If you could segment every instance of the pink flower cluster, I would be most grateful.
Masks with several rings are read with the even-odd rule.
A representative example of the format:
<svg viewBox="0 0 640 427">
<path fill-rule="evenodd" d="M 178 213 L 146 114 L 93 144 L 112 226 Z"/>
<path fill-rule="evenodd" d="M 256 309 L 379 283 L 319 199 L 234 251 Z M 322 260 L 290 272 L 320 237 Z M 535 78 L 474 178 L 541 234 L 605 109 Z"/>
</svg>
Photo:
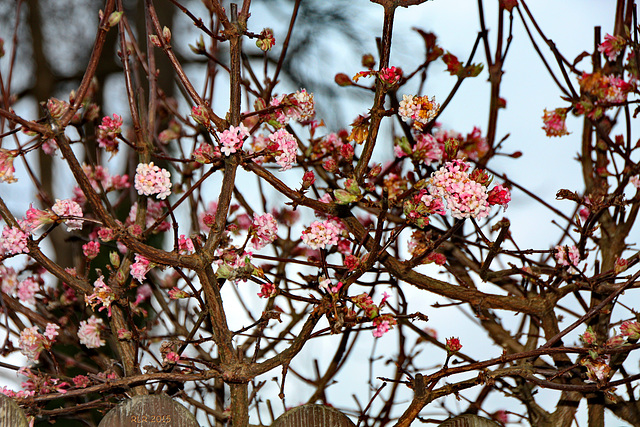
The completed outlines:
<svg viewBox="0 0 640 427">
<path fill-rule="evenodd" d="M 83 221 L 76 218 L 82 218 L 83 214 L 82 209 L 78 203 L 69 199 L 63 200 L 56 200 L 56 202 L 51 209 L 63 222 L 68 231 L 70 231 L 82 229 L 83 225 Z"/>
<path fill-rule="evenodd" d="M 118 144 L 117 137 L 122 131 L 121 127 L 123 123 L 122 118 L 116 114 L 113 114 L 113 119 L 107 116 L 103 117 L 101 125 L 99 125 L 97 133 L 97 140 L 99 147 L 103 148 L 108 152 L 116 153 L 118 150 Z"/>
<path fill-rule="evenodd" d="M 458 352 L 462 347 L 462 345 L 460 342 L 459 338 L 456 337 L 446 338 L 446 344 L 445 344 L 447 352 L 451 354 Z"/>
<path fill-rule="evenodd" d="M 558 137 L 570 134 L 569 133 L 565 123 L 567 112 L 567 108 L 558 108 L 552 111 L 544 110 L 543 118 L 544 126 L 541 128 L 546 132 L 546 136 L 553 137 Z"/>
<path fill-rule="evenodd" d="M 623 37 L 619 36 L 613 36 L 609 34 L 605 34 L 605 41 L 601 43 L 598 47 L 598 51 L 606 56 L 609 61 L 615 61 L 626 45 L 626 41 Z"/>
<path fill-rule="evenodd" d="M 251 241 L 252 246 L 257 250 L 259 250 L 271 243 L 277 238 L 278 225 L 272 214 L 267 213 L 262 215 L 258 215 L 254 213 L 253 221 L 251 225 L 250 232 L 252 236 Z"/>
<path fill-rule="evenodd" d="M 83 253 L 88 260 L 90 260 L 95 259 L 98 255 L 100 251 L 100 243 L 97 241 L 90 241 L 82 246 L 83 252 Z"/>
<path fill-rule="evenodd" d="M 249 136 L 249 131 L 247 127 L 242 124 L 241 123 L 238 127 L 230 126 L 229 129 L 224 130 L 219 136 L 220 144 L 220 152 L 227 156 L 237 152 L 240 148 L 241 150 L 244 140 L 244 138 Z"/>
<path fill-rule="evenodd" d="M 27 242 L 30 235 L 24 231 L 19 227 L 10 227 L 6 225 L 2 229 L 1 244 L 2 249 L 5 253 L 12 254 L 29 253 Z"/>
<path fill-rule="evenodd" d="M 439 170 L 434 172 L 430 180 L 428 189 L 430 194 L 442 197 L 446 202 L 448 207 L 451 211 L 453 217 L 460 219 L 472 217 L 473 218 L 482 218 L 487 216 L 490 211 L 490 206 L 487 200 L 488 196 L 486 187 L 471 179 L 467 172 L 469 165 L 461 160 L 455 160 L 444 164 Z"/>
<path fill-rule="evenodd" d="M 156 195 L 157 198 L 162 200 L 171 194 L 171 187 L 170 172 L 157 166 L 152 162 L 148 163 L 141 163 L 137 165 L 134 186 L 139 195 L 146 195 L 144 196 Z"/>
<path fill-rule="evenodd" d="M 14 175 L 15 171 L 15 167 L 13 165 L 14 158 L 16 157 L 16 151 L 0 148 L 0 181 L 11 183 L 16 182 L 17 180 Z"/>
<path fill-rule="evenodd" d="M 95 310 L 96 305 L 102 305 L 97 311 L 101 311 L 106 308 L 108 313 L 109 318 L 111 315 L 111 304 L 115 299 L 115 295 L 112 290 L 109 286 L 105 284 L 102 274 L 94 283 L 94 293 L 90 295 L 85 295 L 85 303 L 91 306 Z"/>
<path fill-rule="evenodd" d="M 290 169 L 296 160 L 297 142 L 295 138 L 284 128 L 281 128 L 269 136 L 269 140 L 275 145 L 275 151 L 281 152 L 276 157 L 276 163 L 281 166 L 280 172 Z"/>
<path fill-rule="evenodd" d="M 302 232 L 302 239 L 305 244 L 313 249 L 321 248 L 325 250 L 326 246 L 337 244 L 338 238 L 341 233 L 341 228 L 335 220 L 331 219 L 322 222 L 318 221 L 313 222 L 309 227 Z"/>
<path fill-rule="evenodd" d="M 438 112 L 440 107 L 435 101 L 435 96 L 430 99 L 426 96 L 404 95 L 399 104 L 398 113 L 404 122 L 412 120 L 415 127 L 419 128 L 434 119 Z"/>
<path fill-rule="evenodd" d="M 154 265 L 150 263 L 150 261 L 146 258 L 141 255 L 137 254 L 135 256 L 135 261 L 130 267 L 130 272 L 133 278 L 135 278 L 138 282 L 143 283 L 146 277 L 146 275 L 151 269 Z"/>
<path fill-rule="evenodd" d="M 104 345 L 105 341 L 101 339 L 100 332 L 103 324 L 103 320 L 92 315 L 89 319 L 85 321 L 81 321 L 78 331 L 78 336 L 80 343 L 84 345 L 88 348 L 98 348 Z"/>
<path fill-rule="evenodd" d="M 187 238 L 184 234 L 179 236 L 178 246 L 179 252 L 182 254 L 187 254 L 195 252 L 195 248 L 193 242 L 191 238 Z"/>
<path fill-rule="evenodd" d="M 276 120 L 282 125 L 286 125 L 291 120 L 304 123 L 312 120 L 315 114 L 314 96 L 313 93 L 309 93 L 304 89 L 303 89 L 291 94 L 285 94 L 272 98 L 270 102 L 270 107 L 278 107 L 282 106 L 282 108 L 276 110 L 275 115 Z"/>
<path fill-rule="evenodd" d="M 147 211 L 145 219 L 145 227 L 148 228 L 154 224 L 157 218 L 163 214 L 164 204 L 163 202 L 159 202 L 152 199 L 147 199 Z M 130 209 L 129 214 L 124 224 L 128 227 L 134 225 L 138 205 L 136 201 Z M 153 232 L 156 233 L 164 232 L 169 230 L 171 226 L 168 221 L 164 221 L 155 228 Z"/>
<path fill-rule="evenodd" d="M 26 328 L 20 333 L 19 341 L 18 345 L 22 354 L 24 354 L 31 363 L 36 362 L 41 352 L 50 348 L 58 333 L 59 326 L 48 322 L 44 335 L 40 333 L 37 326 Z"/>
<path fill-rule="evenodd" d="M 578 249 L 575 245 L 569 246 L 561 246 L 559 245 L 555 247 L 554 256 L 558 264 L 565 266 L 570 266 L 574 267 L 578 265 L 580 261 L 580 254 Z"/>
</svg>

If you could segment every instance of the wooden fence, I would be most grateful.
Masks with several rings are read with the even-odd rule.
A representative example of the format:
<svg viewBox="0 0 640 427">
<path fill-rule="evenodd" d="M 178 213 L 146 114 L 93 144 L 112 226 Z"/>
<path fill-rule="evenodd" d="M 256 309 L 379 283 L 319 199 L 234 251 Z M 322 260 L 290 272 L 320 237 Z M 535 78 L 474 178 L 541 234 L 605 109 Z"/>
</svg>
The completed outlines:
<svg viewBox="0 0 640 427">
<path fill-rule="evenodd" d="M 194 415 L 184 406 L 165 395 L 152 395 L 148 396 L 137 396 L 118 405 L 108 412 L 100 422 L 99 427 L 200 427 Z M 271 427 L 352 427 L 356 426 L 346 415 L 334 408 L 323 405 L 307 404 L 295 408 L 288 411 L 274 421 Z M 23 411 L 12 399 L 0 394 L 0 427 L 28 427 L 28 421 Z M 491 420 L 473 415 L 461 415 L 441 423 L 439 427 L 501 427 Z"/>
</svg>

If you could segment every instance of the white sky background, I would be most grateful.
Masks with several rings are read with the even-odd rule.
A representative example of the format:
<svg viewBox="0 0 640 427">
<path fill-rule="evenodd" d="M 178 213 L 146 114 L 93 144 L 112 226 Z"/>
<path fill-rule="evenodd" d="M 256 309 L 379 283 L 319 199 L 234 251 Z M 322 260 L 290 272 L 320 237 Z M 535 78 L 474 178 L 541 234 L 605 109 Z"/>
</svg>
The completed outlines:
<svg viewBox="0 0 640 427">
<path fill-rule="evenodd" d="M 569 117 L 568 127 L 572 134 L 561 138 L 548 139 L 541 128 L 543 110 L 567 106 L 534 51 L 518 17 L 514 17 L 514 38 L 506 62 L 501 94 L 507 101 L 507 110 L 501 110 L 497 135 L 499 141 L 507 132 L 511 135 L 503 146 L 503 152 L 523 151 L 521 159 L 499 158 L 489 165 L 531 190 L 555 207 L 570 213 L 574 206 L 569 201 L 555 201 L 555 193 L 561 188 L 582 191 L 579 164 L 573 159 L 579 148 L 582 120 Z M 438 44 L 465 62 L 480 28 L 477 13 L 477 2 L 473 0 L 436 0 L 397 11 L 390 64 L 410 71 L 424 59 L 424 43 L 412 26 L 438 35 Z M 556 43 L 560 52 L 570 61 L 583 51 L 593 48 L 593 27 L 600 24 L 603 34 L 612 32 L 615 0 L 530 0 L 528 5 L 546 35 Z M 382 25 L 382 8 L 364 0 L 358 0 L 355 4 L 361 11 L 354 19 L 362 32 L 365 45 L 361 51 L 346 47 L 345 40 L 327 38 L 320 53 L 333 52 L 333 55 L 320 57 L 310 64 L 311 72 L 321 74 L 329 82 L 338 71 L 351 76 L 361 70 L 360 57 L 363 53 L 376 53 L 375 42 Z M 446 299 L 408 290 L 407 295 L 412 302 L 409 312 L 421 310 L 431 318 L 426 325 L 437 330 L 440 338 L 459 336 L 468 354 L 479 359 L 499 356 L 501 350 L 490 345 L 480 327 L 474 325 L 455 308 L 435 310 L 430 305 L 436 302 L 447 303 Z M 521 193 L 514 191 L 512 201 L 504 216 L 511 220 L 511 231 L 522 248 L 550 248 L 557 243 L 558 227 L 550 223 L 551 216 Z M 486 132 L 489 100 L 486 68 L 478 78 L 465 80 L 459 92 L 439 120 L 445 128 L 467 134 L 476 125 Z M 375 352 L 396 344 L 397 336 L 392 332 L 376 342 L 361 339 L 357 353 L 341 371 L 340 383 L 326 390 L 330 400 L 339 406 L 353 407 L 352 394 L 356 393 L 361 404 L 366 405 L 371 394 L 366 387 L 372 344 Z M 310 373 L 313 359 L 319 359 L 321 368 L 328 366 L 338 340 L 334 337 L 310 342 L 300 356 L 296 366 L 307 366 Z M 439 60 L 431 66 L 428 80 L 422 95 L 434 95 L 441 103 L 457 79 L 444 72 L 446 66 Z M 354 97 L 343 105 L 342 125 L 346 126 L 359 114 L 365 113 L 371 105 L 371 96 L 340 88 Z M 248 27 L 258 33 L 264 25 L 276 28 L 276 43 L 284 39 L 283 29 L 289 17 L 277 24 L 268 21 L 269 11 L 259 11 L 257 2 Z M 310 390 L 290 374 L 287 378 L 287 405 L 292 406 L 304 402 Z M 495 48 L 497 0 L 484 2 L 486 23 L 489 29 L 490 47 Z M 417 366 L 432 368 L 443 361 L 444 353 L 426 345 Z M 383 161 L 392 157 L 392 141 L 385 145 L 383 132 L 374 160 Z M 3 197 L 17 201 L 24 188 L 0 184 Z M 219 81 L 216 90 L 221 96 L 217 112 L 226 109 L 226 88 Z M 105 113 L 126 111 L 126 106 L 116 102 L 105 106 Z M 490 410 L 507 409 L 504 399 L 489 400 Z M 375 364 L 374 377 L 387 375 L 383 359 Z M 181 43 L 180 37 L 193 44 L 193 37 L 174 32 L 175 44 Z M 545 408 L 551 410 L 558 394 L 550 392 Z M 484 51 L 480 46 L 473 62 L 485 62 Z M 35 109 L 23 104 L 23 114 L 35 118 Z M 588 57 L 577 66 L 587 71 L 592 71 Z M 550 63 L 556 64 L 545 45 L 539 45 Z M 586 410 L 579 413 L 579 426 L 586 425 Z M 281 375 L 278 369 L 263 376 L 262 380 Z M 255 299 L 255 286 L 246 291 L 247 298 Z M 290 171 L 288 177 L 299 182 L 299 172 Z M 24 184 L 29 178 L 19 170 L 17 174 Z M 427 412 L 436 414 L 437 404 L 432 404 Z M 451 410 L 457 407 L 453 399 L 446 403 Z M 187 25 L 188 34 L 195 34 L 193 26 Z M 56 196 L 70 197 L 70 190 Z M 507 323 L 512 315 L 506 312 L 504 319 Z M 323 99 L 316 96 L 316 102 L 322 106 Z M 413 89 L 410 83 L 402 94 Z M 575 333 L 566 342 L 577 339 Z M 474 396 L 478 388 L 466 395 Z M 274 408 L 280 408 L 279 403 L 274 401 Z"/>
</svg>

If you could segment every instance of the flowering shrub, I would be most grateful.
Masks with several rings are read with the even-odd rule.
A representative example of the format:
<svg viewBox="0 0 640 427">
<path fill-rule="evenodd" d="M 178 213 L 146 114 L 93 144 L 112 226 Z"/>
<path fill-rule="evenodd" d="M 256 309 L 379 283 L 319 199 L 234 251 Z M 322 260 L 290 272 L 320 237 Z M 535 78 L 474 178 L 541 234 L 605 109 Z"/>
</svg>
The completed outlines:
<svg viewBox="0 0 640 427">
<path fill-rule="evenodd" d="M 202 424 L 244 426 L 266 423 L 266 401 L 339 403 L 368 426 L 407 426 L 460 412 L 483 413 L 504 424 L 513 418 L 531 425 L 570 426 L 585 399 L 591 425 L 603 425 L 605 414 L 615 414 L 631 425 L 640 425 L 634 392 L 638 382 L 637 350 L 640 331 L 636 293 L 640 276 L 636 221 L 640 208 L 640 149 L 632 124 L 638 98 L 637 33 L 630 9 L 616 8 L 616 31 L 597 41 L 590 61 L 565 59 L 549 39 L 562 78 L 552 75 L 564 95 L 549 102 L 557 107 L 528 113 L 549 156 L 559 157 L 564 143 L 576 151 L 584 187 L 565 189 L 559 181 L 555 202 L 537 194 L 539 175 L 524 183 L 514 177 L 528 150 L 517 125 L 510 140 L 499 119 L 510 95 L 500 91 L 514 25 L 540 30 L 525 4 L 515 0 L 498 1 L 499 20 L 510 17 L 513 23 L 490 33 L 481 18 L 477 42 L 468 60 L 446 50 L 435 34 L 417 28 L 412 61 L 395 65 L 391 45 L 396 8 L 430 8 L 425 0 L 374 0 L 385 9 L 378 54 L 364 54 L 360 65 L 344 61 L 334 79 L 339 96 L 367 99 L 367 107 L 344 113 L 340 127 L 321 116 L 351 103 L 330 97 L 321 85 L 285 90 L 293 81 L 288 56 L 303 50 L 284 28 L 254 28 L 260 17 L 249 0 L 225 9 L 219 0 L 204 1 L 207 19 L 198 18 L 194 4 L 177 8 L 199 33 L 188 57 L 178 45 L 192 33 L 171 36 L 151 2 L 144 2 L 146 24 L 131 31 L 133 13 L 108 0 L 99 15 L 96 40 L 80 81 L 69 79 L 74 91 L 42 102 L 42 115 L 30 116 L 17 100 L 25 91 L 12 86 L 13 59 L 0 68 L 0 214 L 2 218 L 0 274 L 2 328 L 7 329 L 2 355 L 14 353 L 30 366 L 17 371 L 25 380 L 20 389 L 2 388 L 42 424 L 75 418 L 90 422 L 119 399 L 156 392 L 168 392 L 201 410 Z M 489 80 L 488 124 L 458 129 L 459 114 L 447 115 L 460 87 L 477 77 L 476 84 Z M 107 40 L 117 40 L 122 90 L 106 89 L 100 65 L 113 53 Z M 444 71 L 450 95 L 439 97 L 427 76 Z M 291 25 L 306 15 L 297 8 L 332 7 L 330 2 L 297 2 Z M 476 49 L 484 49 L 488 64 L 473 62 Z M 545 241 L 540 248 L 529 243 L 527 233 Z M 107 103 L 118 110 L 105 116 L 103 101 L 127 100 Z M 553 173 L 547 164 L 538 164 L 538 175 Z M 36 196 L 14 200 L 9 190 Z M 46 176 L 47 164 L 55 169 L 56 180 Z M 309 372 L 309 357 L 316 358 L 316 372 Z M 358 396 L 355 405 L 337 393 Z M 550 222 L 559 233 L 542 233 Z M 275 393 L 264 376 L 275 378 Z"/>
</svg>

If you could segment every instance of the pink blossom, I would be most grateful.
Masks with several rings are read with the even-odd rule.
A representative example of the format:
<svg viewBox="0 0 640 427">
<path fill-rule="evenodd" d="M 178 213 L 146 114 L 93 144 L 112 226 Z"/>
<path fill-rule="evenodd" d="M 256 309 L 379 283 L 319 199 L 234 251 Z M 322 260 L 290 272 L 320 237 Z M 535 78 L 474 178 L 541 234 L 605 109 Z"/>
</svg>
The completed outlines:
<svg viewBox="0 0 640 427">
<path fill-rule="evenodd" d="M 490 205 L 501 205 L 505 209 L 507 208 L 508 204 L 511 200 L 511 195 L 509 189 L 499 184 L 492 189 L 488 192 L 488 196 L 487 200 Z"/>
<path fill-rule="evenodd" d="M 339 281 L 336 285 L 332 285 L 331 280 L 329 279 L 323 279 L 319 281 L 319 288 L 324 289 L 328 292 L 333 294 L 337 294 L 342 287 L 343 283 Z"/>
<path fill-rule="evenodd" d="M 381 81 L 389 85 L 393 85 L 399 81 L 402 77 L 403 72 L 401 68 L 393 66 L 392 67 L 384 68 L 379 71 L 378 76 Z"/>
<path fill-rule="evenodd" d="M 76 375 L 72 380 L 74 384 L 77 388 L 84 388 L 88 387 L 91 383 L 90 379 L 87 376 L 83 375 Z"/>
<path fill-rule="evenodd" d="M 153 292 L 151 286 L 148 284 L 144 284 L 140 286 L 139 286 L 136 291 L 136 299 L 133 304 L 134 307 L 136 307 L 143 302 L 147 300 L 152 296 Z"/>
<path fill-rule="evenodd" d="M 151 269 L 154 265 L 150 263 L 150 261 L 141 255 L 137 254 L 135 256 L 135 261 L 130 267 L 130 273 L 138 282 L 142 283 L 145 279 L 146 275 Z"/>
<path fill-rule="evenodd" d="M 180 355 L 175 352 L 171 351 L 172 352 L 168 352 L 165 357 L 165 362 L 172 364 L 178 363 L 180 360 Z"/>
<path fill-rule="evenodd" d="M 555 249 L 554 255 L 558 264 L 565 266 L 577 266 L 580 261 L 580 254 L 578 248 L 574 245 L 570 246 L 563 246 L 557 245 Z M 568 258 L 566 257 L 568 252 Z"/>
<path fill-rule="evenodd" d="M 274 241 L 277 237 L 278 226 L 276 221 L 272 215 L 268 213 L 261 215 L 254 214 L 253 221 L 251 225 L 250 232 L 252 236 L 251 241 L 252 246 L 258 251 Z"/>
<path fill-rule="evenodd" d="M 83 253 L 88 260 L 91 260 L 96 258 L 100 251 L 100 243 L 96 241 L 90 241 L 82 246 Z"/>
<path fill-rule="evenodd" d="M 160 216 L 163 215 L 165 206 L 163 202 L 156 201 L 152 199 L 147 199 L 147 211 L 145 219 L 145 227 L 147 228 L 151 227 Z M 136 201 L 130 209 L 129 214 L 124 224 L 128 227 L 134 225 L 137 212 L 138 204 Z M 171 226 L 169 222 L 165 220 L 154 229 L 153 233 L 160 233 L 169 230 Z"/>
<path fill-rule="evenodd" d="M 439 170 L 433 173 L 429 183 L 428 190 L 430 194 L 443 197 L 454 218 L 462 219 L 470 217 L 475 218 L 482 218 L 487 216 L 490 211 L 490 206 L 487 200 L 488 196 L 486 187 L 469 178 L 467 171 L 470 165 L 459 160 L 445 163 Z"/>
<path fill-rule="evenodd" d="M 32 232 L 47 224 L 52 224 L 55 220 L 57 216 L 52 213 L 47 211 L 34 208 L 30 206 L 25 215 L 25 223 L 28 224 L 29 231 Z"/>
<path fill-rule="evenodd" d="M 620 331 L 622 335 L 627 337 L 632 340 L 636 340 L 640 339 L 640 324 L 636 321 L 624 321 L 620 327 Z"/>
<path fill-rule="evenodd" d="M 265 283 L 261 283 L 261 290 L 257 295 L 262 298 L 270 298 L 276 295 L 277 295 L 277 289 L 275 285 L 271 282 L 263 282 Z"/>
<path fill-rule="evenodd" d="M 597 338 L 596 334 L 591 327 L 590 325 L 585 331 L 584 334 L 580 336 L 581 341 L 586 345 L 587 345 L 591 346 L 596 344 L 597 342 Z"/>
<path fill-rule="evenodd" d="M 52 323 L 47 323 L 45 330 L 44 336 L 52 343 L 59 334 L 58 331 L 61 328 L 57 325 Z"/>
<path fill-rule="evenodd" d="M 17 295 L 20 301 L 23 303 L 35 304 L 35 295 L 40 289 L 40 285 L 34 276 L 30 276 L 24 280 L 19 283 L 17 289 Z"/>
<path fill-rule="evenodd" d="M 108 313 L 109 318 L 111 315 L 111 304 L 115 299 L 115 295 L 112 290 L 109 286 L 105 284 L 102 274 L 94 283 L 94 290 L 93 294 L 89 295 L 85 295 L 85 303 L 91 306 L 95 310 L 96 305 L 102 305 L 97 311 L 101 311 L 106 308 Z"/>
<path fill-rule="evenodd" d="M 241 123 L 238 127 L 230 126 L 229 129 L 224 130 L 219 136 L 220 144 L 220 152 L 227 156 L 237 152 L 238 149 L 241 149 L 244 141 L 243 137 L 244 138 L 249 136 L 249 131 L 247 127 L 242 124 Z"/>
<path fill-rule="evenodd" d="M 122 118 L 116 114 L 113 114 L 113 119 L 107 116 L 103 117 L 101 126 L 99 125 L 97 133 L 97 141 L 99 146 L 109 152 L 117 152 L 119 143 L 117 137 L 122 131 L 121 127 L 123 123 Z"/>
<path fill-rule="evenodd" d="M 635 175 L 630 178 L 629 181 L 636 189 L 640 189 L 640 175 Z"/>
<path fill-rule="evenodd" d="M 178 243 L 179 252 L 182 254 L 187 254 L 195 252 L 195 248 L 193 242 L 191 238 L 188 238 L 184 235 L 180 235 Z"/>
<path fill-rule="evenodd" d="M 457 352 L 462 348 L 462 344 L 460 342 L 459 338 L 456 337 L 446 338 L 446 349 L 448 353 L 452 354 Z"/>
<path fill-rule="evenodd" d="M 207 142 L 203 142 L 194 150 L 192 155 L 194 160 L 200 163 L 205 164 L 212 163 L 216 159 L 221 157 L 220 149 L 216 146 L 214 146 Z"/>
<path fill-rule="evenodd" d="M 170 299 L 180 299 L 187 298 L 190 296 L 187 292 L 182 290 L 177 287 L 175 287 L 168 291 L 168 292 Z"/>
<path fill-rule="evenodd" d="M 11 183 L 16 182 L 17 180 L 14 175 L 15 171 L 15 167 L 13 165 L 14 158 L 16 157 L 17 152 L 13 150 L 9 150 L 0 148 L 0 181 Z"/>
<path fill-rule="evenodd" d="M 305 89 L 303 89 L 291 94 L 285 95 L 285 94 L 272 98 L 270 102 L 270 106 L 275 107 L 283 107 L 276 110 L 275 115 L 276 119 L 281 125 L 285 125 L 291 120 L 301 122 L 307 122 L 312 119 L 315 114 L 314 98 L 313 93 L 307 93 Z"/>
<path fill-rule="evenodd" d="M 83 213 L 79 204 L 69 199 L 55 201 L 57 202 L 52 206 L 51 210 L 62 219 L 68 231 L 82 229 L 83 225 L 83 221 L 79 219 L 70 219 L 74 217 L 82 219 Z"/>
<path fill-rule="evenodd" d="M 281 166 L 280 172 L 290 169 L 296 160 L 297 142 L 293 136 L 284 128 L 282 128 L 271 134 L 268 138 L 275 144 L 277 144 L 277 151 L 282 153 L 276 156 L 276 163 Z"/>
<path fill-rule="evenodd" d="M 2 249 L 9 254 L 13 254 L 28 253 L 29 251 L 27 244 L 28 239 L 29 235 L 18 227 L 14 227 L 4 226 L 3 228 L 1 242 Z"/>
<path fill-rule="evenodd" d="M 16 271 L 11 267 L 7 267 L 3 264 L 0 264 L 0 280 L 2 293 L 11 294 L 17 289 L 18 284 L 18 280 Z"/>
<path fill-rule="evenodd" d="M 157 198 L 162 200 L 171 194 L 171 187 L 170 172 L 155 165 L 152 161 L 150 164 L 142 163 L 138 164 L 134 181 L 135 181 L 134 186 L 139 195 L 146 195 L 144 196 L 156 195 Z"/>
<path fill-rule="evenodd" d="M 435 96 L 430 99 L 426 96 L 417 96 L 403 95 L 403 99 L 399 103 L 398 113 L 403 121 L 407 122 L 411 120 L 414 122 L 414 127 L 419 128 L 433 120 L 439 111 L 440 106 L 435 101 Z"/>
<path fill-rule="evenodd" d="M 373 332 L 373 336 L 377 338 L 382 337 L 385 333 L 389 331 L 390 327 L 389 321 L 385 320 L 376 325 L 376 329 Z"/>
<path fill-rule="evenodd" d="M 104 345 L 105 341 L 101 339 L 100 334 L 100 330 L 102 327 L 103 322 L 101 318 L 96 318 L 93 314 L 87 321 L 81 321 L 80 326 L 78 330 L 78 336 L 80 343 L 84 345 L 88 348 L 98 348 Z"/>
<path fill-rule="evenodd" d="M 48 339 L 40 333 L 39 333 L 37 326 L 26 328 L 21 331 L 18 345 L 22 354 L 26 356 L 30 363 L 37 361 L 41 351 L 45 349 L 45 341 Z"/>
<path fill-rule="evenodd" d="M 313 222 L 310 226 L 302 232 L 302 239 L 304 243 L 313 249 L 317 249 L 320 248 L 325 249 L 326 246 L 336 244 L 338 241 L 338 237 L 341 232 L 340 228 L 337 226 L 335 221 L 331 220 L 327 220 L 322 222 L 318 221 Z"/>
<path fill-rule="evenodd" d="M 544 110 L 543 119 L 544 125 L 542 129 L 545 130 L 546 136 L 552 137 L 555 136 L 562 136 L 570 134 L 567 130 L 565 121 L 566 119 L 566 115 L 568 110 L 565 108 L 558 108 L 552 111 Z"/>
<path fill-rule="evenodd" d="M 605 34 L 605 41 L 601 43 L 598 47 L 598 51 L 603 54 L 607 57 L 609 61 L 615 61 L 620 53 L 621 53 L 626 43 L 626 41 L 623 37 L 619 36 L 613 36 L 609 34 Z"/>
</svg>

